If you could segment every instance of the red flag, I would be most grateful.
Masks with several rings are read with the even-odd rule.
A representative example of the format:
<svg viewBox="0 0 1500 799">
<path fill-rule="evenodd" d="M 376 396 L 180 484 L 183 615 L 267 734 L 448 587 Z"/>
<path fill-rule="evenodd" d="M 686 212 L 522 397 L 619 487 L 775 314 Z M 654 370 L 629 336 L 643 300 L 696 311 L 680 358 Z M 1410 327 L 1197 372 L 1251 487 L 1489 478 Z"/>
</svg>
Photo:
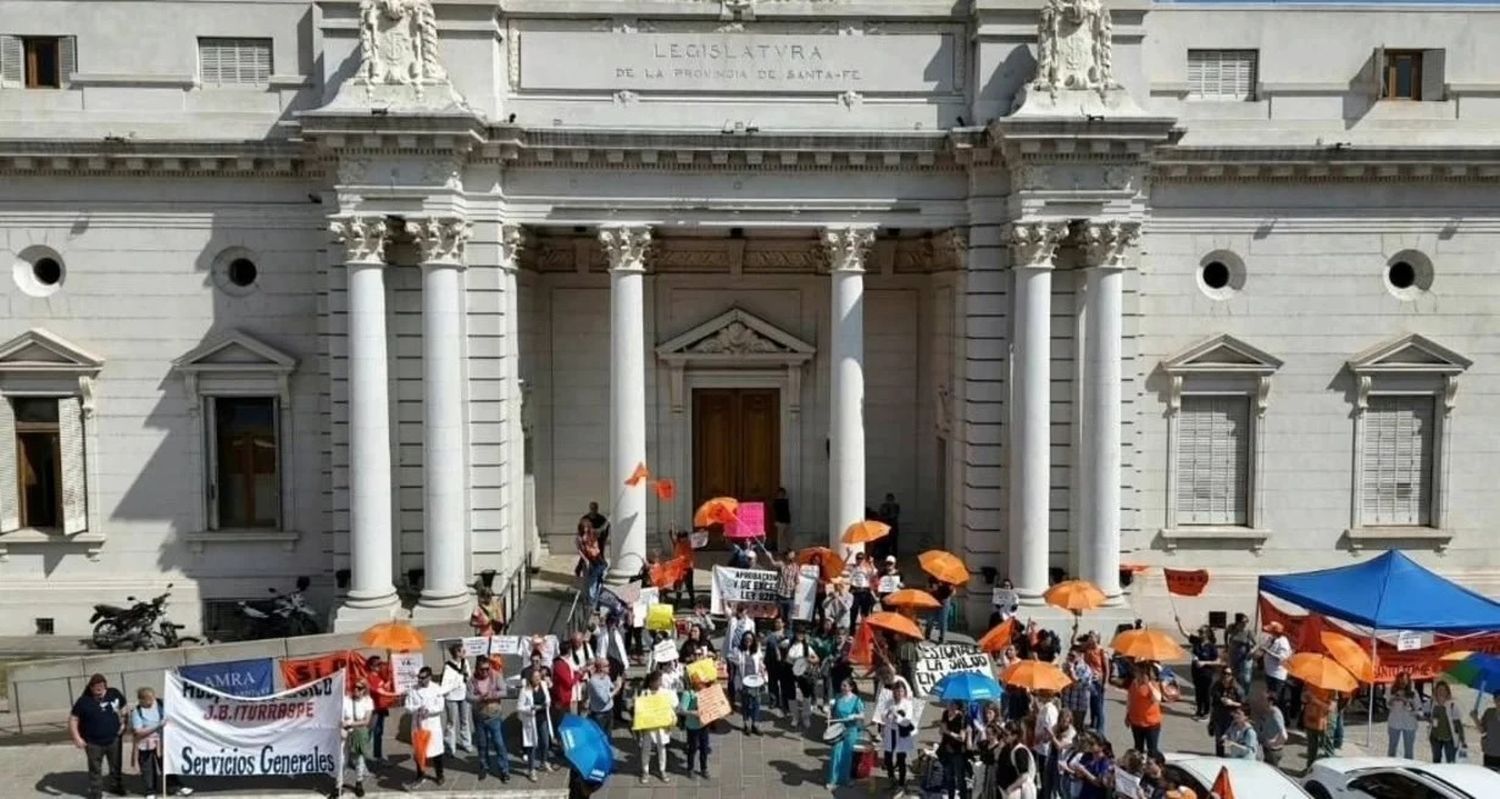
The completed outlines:
<svg viewBox="0 0 1500 799">
<path fill-rule="evenodd" d="M 642 462 L 637 464 L 634 471 L 625 482 L 625 485 L 632 487 L 639 485 L 641 482 L 649 478 L 650 473 L 647 469 L 645 464 Z"/>
<path fill-rule="evenodd" d="M 1232 786 L 1229 773 L 1227 767 L 1222 766 L 1211 788 L 1211 792 L 1220 799 L 1236 799 Z"/>
<path fill-rule="evenodd" d="M 1324 629 L 1323 619 L 1318 613 L 1309 613 L 1300 626 L 1297 640 L 1294 645 L 1295 651 L 1302 652 L 1320 653 L 1324 651 L 1324 646 L 1321 640 L 1321 634 Z"/>
<path fill-rule="evenodd" d="M 655 481 L 654 486 L 655 493 L 660 501 L 669 502 L 675 500 L 676 492 L 675 480 L 668 478 L 663 478 Z"/>
<path fill-rule="evenodd" d="M 1207 586 L 1209 579 L 1209 574 L 1207 570 L 1180 570 L 1165 568 L 1163 570 L 1166 577 L 1168 591 L 1172 594 L 1183 596 L 1199 596 Z"/>
</svg>

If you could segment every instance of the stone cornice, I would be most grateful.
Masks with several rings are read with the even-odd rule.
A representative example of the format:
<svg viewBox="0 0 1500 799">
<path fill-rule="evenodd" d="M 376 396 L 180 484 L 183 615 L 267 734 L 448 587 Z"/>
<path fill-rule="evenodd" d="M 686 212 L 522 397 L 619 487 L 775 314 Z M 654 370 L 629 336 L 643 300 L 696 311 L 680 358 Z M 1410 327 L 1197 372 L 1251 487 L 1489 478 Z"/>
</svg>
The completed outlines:
<svg viewBox="0 0 1500 799">
<path fill-rule="evenodd" d="M 301 144 L 290 142 L 213 142 L 106 140 L 66 141 L 12 141 L 0 142 L 0 175 L 40 175 L 137 176 L 145 174 L 192 177 L 254 176 L 258 178 L 282 178 L 303 179 L 320 175 L 323 167 Z"/>
<path fill-rule="evenodd" d="M 1334 146 L 1329 147 L 1241 148 L 1201 148 L 1167 147 L 1157 151 L 1152 168 L 1153 180 L 1176 182 L 1216 182 L 1249 180 L 1271 182 L 1335 182 L 1344 181 L 1389 182 L 1475 180 L 1493 181 L 1500 178 L 1500 148 L 1393 148 Z"/>
</svg>

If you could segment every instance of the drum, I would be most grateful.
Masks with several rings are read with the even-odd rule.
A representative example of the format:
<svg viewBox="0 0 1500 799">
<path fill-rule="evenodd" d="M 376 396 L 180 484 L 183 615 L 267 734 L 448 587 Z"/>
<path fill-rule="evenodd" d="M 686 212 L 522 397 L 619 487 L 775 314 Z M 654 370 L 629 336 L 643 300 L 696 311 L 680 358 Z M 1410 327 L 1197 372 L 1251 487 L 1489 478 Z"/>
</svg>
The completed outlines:
<svg viewBox="0 0 1500 799">
<path fill-rule="evenodd" d="M 843 738 L 846 733 L 846 726 L 842 723 L 834 722 L 827 725 L 823 733 L 822 740 L 827 743 L 831 744 L 836 743 Z"/>
<path fill-rule="evenodd" d="M 747 674 L 740 680 L 745 688 L 757 690 L 765 686 L 766 682 L 766 678 L 762 675 L 758 674 Z"/>
<path fill-rule="evenodd" d="M 794 677 L 802 677 L 806 675 L 810 668 L 809 661 L 805 658 L 799 658 L 793 662 L 791 670 Z"/>
</svg>

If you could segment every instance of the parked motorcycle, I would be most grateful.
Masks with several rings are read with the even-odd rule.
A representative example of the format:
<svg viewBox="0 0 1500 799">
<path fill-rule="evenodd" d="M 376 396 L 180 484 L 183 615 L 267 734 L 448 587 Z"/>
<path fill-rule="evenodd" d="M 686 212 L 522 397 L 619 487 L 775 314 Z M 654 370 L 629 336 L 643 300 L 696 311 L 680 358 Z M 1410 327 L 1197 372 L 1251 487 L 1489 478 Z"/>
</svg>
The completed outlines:
<svg viewBox="0 0 1500 799">
<path fill-rule="evenodd" d="M 251 640 L 292 637 L 319 633 L 321 630 L 316 611 L 306 602 L 304 593 L 310 584 L 309 577 L 299 577 L 294 592 L 280 594 L 276 588 L 269 588 L 272 599 L 257 601 L 240 601 L 239 606 L 242 618 L 247 627 L 246 638 Z"/>
<path fill-rule="evenodd" d="M 173 584 L 168 584 L 166 592 L 149 601 L 138 601 L 132 595 L 126 600 L 134 604 L 128 608 L 106 604 L 96 604 L 90 621 L 95 624 L 92 635 L 92 643 L 99 649 L 113 650 L 127 647 L 132 650 L 163 648 L 174 648 L 184 645 L 195 645 L 201 642 L 199 638 L 178 635 L 185 625 L 173 623 L 165 617 L 165 606 Z"/>
</svg>

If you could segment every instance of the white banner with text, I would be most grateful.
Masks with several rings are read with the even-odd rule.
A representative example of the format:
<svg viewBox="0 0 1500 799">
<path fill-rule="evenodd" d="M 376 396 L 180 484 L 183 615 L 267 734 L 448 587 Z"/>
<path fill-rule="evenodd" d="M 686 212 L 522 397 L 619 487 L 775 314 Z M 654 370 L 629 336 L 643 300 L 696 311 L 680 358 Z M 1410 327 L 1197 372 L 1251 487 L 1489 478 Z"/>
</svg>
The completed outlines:
<svg viewBox="0 0 1500 799">
<path fill-rule="evenodd" d="M 342 702 L 345 695 L 345 671 L 341 671 L 275 695 L 251 698 L 235 697 L 186 680 L 171 670 L 166 672 L 163 700 L 167 721 L 163 730 L 165 773 L 186 776 L 299 776 L 319 774 L 338 776 L 342 766 L 341 727 Z"/>
</svg>

